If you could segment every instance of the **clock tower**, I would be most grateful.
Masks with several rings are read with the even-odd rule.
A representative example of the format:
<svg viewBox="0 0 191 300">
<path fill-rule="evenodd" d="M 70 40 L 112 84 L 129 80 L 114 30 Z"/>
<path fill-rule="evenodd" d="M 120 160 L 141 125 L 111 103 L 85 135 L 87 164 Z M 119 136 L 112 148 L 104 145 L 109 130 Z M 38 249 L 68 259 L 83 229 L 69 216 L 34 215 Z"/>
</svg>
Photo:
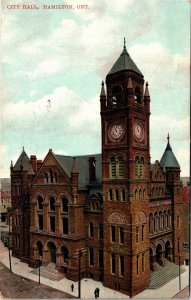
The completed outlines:
<svg viewBox="0 0 191 300">
<path fill-rule="evenodd" d="M 147 288 L 150 274 L 149 265 L 149 197 L 150 163 L 149 130 L 150 104 L 150 99 L 148 87 L 148 83 L 144 84 L 144 76 L 133 61 L 127 51 L 124 38 L 124 47 L 122 53 L 115 63 L 106 77 L 106 91 L 103 81 L 100 98 L 101 114 L 102 136 L 102 175 L 103 197 L 104 201 L 103 206 L 104 240 L 104 285 L 120 291 L 132 296 Z"/>
</svg>

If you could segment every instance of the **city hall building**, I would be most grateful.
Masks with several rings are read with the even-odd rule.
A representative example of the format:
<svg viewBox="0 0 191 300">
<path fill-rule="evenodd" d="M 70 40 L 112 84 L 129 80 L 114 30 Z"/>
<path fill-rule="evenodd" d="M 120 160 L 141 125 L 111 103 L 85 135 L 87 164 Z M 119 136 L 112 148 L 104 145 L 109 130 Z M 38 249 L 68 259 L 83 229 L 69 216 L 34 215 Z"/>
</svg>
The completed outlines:
<svg viewBox="0 0 191 300">
<path fill-rule="evenodd" d="M 180 166 L 171 148 L 169 134 L 167 138 L 167 144 L 161 159 L 152 164 L 150 160 L 150 97 L 148 83 L 144 81 L 144 76 L 133 61 L 127 51 L 124 43 L 123 51 L 111 69 L 106 77 L 106 84 L 102 83 L 100 99 L 102 149 L 100 154 L 84 155 L 75 157 L 56 154 L 50 149 L 43 161 L 38 159 L 33 154 L 29 158 L 24 149 L 15 164 L 11 164 L 11 183 L 13 226 L 13 245 L 12 254 L 36 268 L 40 257 L 44 264 L 54 263 L 56 269 L 65 274 L 68 279 L 78 281 L 79 258 L 81 262 L 81 278 L 85 277 L 100 281 L 107 287 L 119 290 L 128 295 L 133 296 L 147 288 L 150 281 L 150 274 L 169 262 L 178 264 L 182 249 L 182 185 L 180 181 Z"/>
</svg>

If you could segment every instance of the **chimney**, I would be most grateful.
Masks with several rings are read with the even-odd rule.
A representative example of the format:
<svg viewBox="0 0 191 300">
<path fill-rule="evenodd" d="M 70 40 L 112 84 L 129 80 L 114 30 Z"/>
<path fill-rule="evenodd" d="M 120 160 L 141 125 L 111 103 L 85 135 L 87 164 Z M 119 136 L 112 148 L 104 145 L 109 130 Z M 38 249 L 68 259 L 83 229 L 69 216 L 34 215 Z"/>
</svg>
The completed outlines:
<svg viewBox="0 0 191 300">
<path fill-rule="evenodd" d="M 89 165 L 89 183 L 92 183 L 96 181 L 96 162 L 95 157 L 89 157 L 89 161 L 88 159 Z"/>
<path fill-rule="evenodd" d="M 37 168 L 37 160 L 36 155 L 31 155 L 30 157 L 30 161 L 33 169 L 36 174 Z"/>
<path fill-rule="evenodd" d="M 42 164 L 42 160 L 37 160 L 37 172 L 39 170 Z"/>
</svg>

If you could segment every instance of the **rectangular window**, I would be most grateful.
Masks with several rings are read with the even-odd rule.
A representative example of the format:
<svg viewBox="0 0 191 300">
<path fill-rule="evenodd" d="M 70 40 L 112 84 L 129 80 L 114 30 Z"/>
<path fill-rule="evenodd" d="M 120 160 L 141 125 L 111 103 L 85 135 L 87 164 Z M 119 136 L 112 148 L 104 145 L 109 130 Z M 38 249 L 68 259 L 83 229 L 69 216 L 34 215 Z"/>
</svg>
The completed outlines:
<svg viewBox="0 0 191 300">
<path fill-rule="evenodd" d="M 142 253 L 142 272 L 146 271 L 145 270 L 145 253 Z"/>
<path fill-rule="evenodd" d="M 90 247 L 89 248 L 89 265 L 93 266 L 94 264 L 94 249 Z"/>
<path fill-rule="evenodd" d="M 119 173 L 119 177 L 122 177 L 120 178 L 124 177 L 124 162 L 122 158 L 121 157 L 118 161 L 118 167 Z"/>
<path fill-rule="evenodd" d="M 121 190 L 121 201 L 125 201 L 125 190 L 123 190 L 125 189 Z"/>
<path fill-rule="evenodd" d="M 43 230 L 43 215 L 38 215 L 39 229 L 39 230 Z"/>
<path fill-rule="evenodd" d="M 50 218 L 50 231 L 55 232 L 55 218 L 56 217 L 52 216 Z"/>
<path fill-rule="evenodd" d="M 144 241 L 144 225 L 142 225 L 142 241 Z"/>
<path fill-rule="evenodd" d="M 112 189 L 109 189 L 109 193 L 108 197 L 109 195 L 109 200 L 112 201 L 113 199 L 113 193 Z"/>
<path fill-rule="evenodd" d="M 104 267 L 104 263 L 103 254 L 103 250 L 101 249 L 99 249 L 99 267 L 102 268 Z"/>
<path fill-rule="evenodd" d="M 111 226 L 111 241 L 114 242 L 116 241 L 116 227 L 115 226 Z"/>
<path fill-rule="evenodd" d="M 103 225 L 101 222 L 99 225 L 99 239 L 103 239 Z"/>
<path fill-rule="evenodd" d="M 89 225 L 89 237 L 93 238 L 94 236 L 94 227 L 92 222 L 90 222 Z"/>
<path fill-rule="evenodd" d="M 115 264 L 116 264 L 115 254 L 112 254 L 111 257 L 111 270 L 112 274 L 115 274 L 116 270 Z"/>
<path fill-rule="evenodd" d="M 136 243 L 140 242 L 139 241 L 139 228 L 140 227 L 136 226 Z"/>
<path fill-rule="evenodd" d="M 119 227 L 119 233 L 120 243 L 123 244 L 124 244 L 124 228 L 123 227 Z"/>
<path fill-rule="evenodd" d="M 116 178 L 116 163 L 114 159 L 112 160 L 111 161 L 111 178 Z"/>
<path fill-rule="evenodd" d="M 119 190 L 117 188 L 115 191 L 116 201 L 119 201 Z"/>
<path fill-rule="evenodd" d="M 120 275 L 123 276 L 124 276 L 124 256 L 120 256 Z"/>
<path fill-rule="evenodd" d="M 139 256 L 137 256 L 136 259 L 136 271 L 138 275 L 139 272 Z"/>
<path fill-rule="evenodd" d="M 69 230 L 68 226 L 69 228 L 68 223 L 68 218 L 65 217 L 61 220 L 63 220 L 63 234 L 69 235 L 68 234 Z"/>
</svg>

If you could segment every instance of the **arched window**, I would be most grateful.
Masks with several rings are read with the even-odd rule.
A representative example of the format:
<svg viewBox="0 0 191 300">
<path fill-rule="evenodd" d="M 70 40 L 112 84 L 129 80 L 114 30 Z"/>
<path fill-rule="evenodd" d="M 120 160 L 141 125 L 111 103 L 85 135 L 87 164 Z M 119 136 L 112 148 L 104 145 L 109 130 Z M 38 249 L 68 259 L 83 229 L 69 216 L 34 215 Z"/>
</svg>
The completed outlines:
<svg viewBox="0 0 191 300">
<path fill-rule="evenodd" d="M 146 194 L 145 188 L 143 191 L 143 200 L 145 200 Z"/>
<path fill-rule="evenodd" d="M 144 159 L 145 158 L 141 157 L 140 162 L 139 175 L 141 178 L 143 175 L 143 171 L 144 163 Z"/>
<path fill-rule="evenodd" d="M 136 188 L 135 193 L 135 200 L 138 200 L 138 190 Z"/>
<path fill-rule="evenodd" d="M 110 160 L 110 178 L 116 178 L 116 161 L 114 157 L 113 156 Z"/>
<path fill-rule="evenodd" d="M 118 85 L 115 85 L 112 89 L 112 105 L 115 106 L 121 102 L 122 96 L 122 87 Z"/>
<path fill-rule="evenodd" d="M 118 157 L 118 173 L 119 177 L 124 177 L 124 161 L 122 157 Z"/>
<path fill-rule="evenodd" d="M 37 199 L 38 205 L 38 209 L 41 210 L 43 209 L 43 198 L 40 196 L 38 196 Z"/>
<path fill-rule="evenodd" d="M 136 156 L 135 161 L 135 175 L 138 176 L 139 174 L 139 158 L 140 157 Z"/>
<path fill-rule="evenodd" d="M 117 201 L 121 200 L 119 198 L 119 190 L 117 188 L 115 191 L 115 200 Z"/>
<path fill-rule="evenodd" d="M 160 210 L 159 215 L 159 230 L 162 230 L 162 221 L 163 223 L 162 216 L 162 212 Z"/>
<path fill-rule="evenodd" d="M 142 200 L 142 190 L 140 188 L 139 193 L 139 200 Z"/>
<path fill-rule="evenodd" d="M 141 91 L 139 87 L 135 87 L 134 94 L 134 99 L 135 103 L 141 104 Z"/>
<path fill-rule="evenodd" d="M 46 171 L 45 176 L 45 183 L 48 183 L 49 181 L 49 175 Z"/>
<path fill-rule="evenodd" d="M 53 196 L 51 196 L 49 200 L 50 202 L 50 209 L 51 211 L 55 211 L 55 200 Z"/>
<path fill-rule="evenodd" d="M 49 170 L 50 178 L 50 182 L 53 183 L 53 178 L 54 178 L 52 169 Z"/>
<path fill-rule="evenodd" d="M 54 178 L 56 184 L 57 182 L 57 172 L 54 172 Z"/>
<path fill-rule="evenodd" d="M 164 210 L 163 215 L 163 229 L 166 229 L 166 210 Z"/>
<path fill-rule="evenodd" d="M 157 212 L 155 212 L 154 217 L 154 232 L 157 232 L 158 230 L 158 216 Z"/>
<path fill-rule="evenodd" d="M 90 222 L 89 225 L 89 237 L 92 238 L 94 237 L 94 226 L 92 222 Z"/>
<path fill-rule="evenodd" d="M 152 235 L 153 233 L 154 230 L 153 229 L 153 216 L 151 213 L 149 216 L 149 230 Z"/>
<path fill-rule="evenodd" d="M 37 243 L 38 257 L 43 257 L 43 246 L 41 242 L 39 240 Z"/>
<path fill-rule="evenodd" d="M 169 224 L 169 228 L 173 227 L 172 226 L 172 221 L 171 214 L 171 210 L 168 211 Z"/>
<path fill-rule="evenodd" d="M 61 251 L 64 263 L 68 264 L 69 258 L 69 251 L 68 250 L 64 245 L 61 249 Z"/>
<path fill-rule="evenodd" d="M 68 213 L 68 199 L 66 197 L 62 197 L 62 210 L 63 212 Z"/>
</svg>

